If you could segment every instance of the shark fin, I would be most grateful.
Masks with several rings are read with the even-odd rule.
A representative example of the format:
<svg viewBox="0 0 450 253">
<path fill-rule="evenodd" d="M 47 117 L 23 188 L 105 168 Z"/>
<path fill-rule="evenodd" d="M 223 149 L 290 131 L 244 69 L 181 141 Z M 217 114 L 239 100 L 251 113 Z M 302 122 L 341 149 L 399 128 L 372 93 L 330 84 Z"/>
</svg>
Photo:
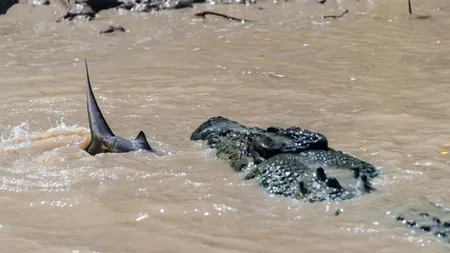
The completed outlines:
<svg viewBox="0 0 450 253">
<path fill-rule="evenodd" d="M 140 131 L 136 138 L 135 137 L 135 141 L 139 142 L 139 143 L 145 147 L 145 149 L 149 150 L 153 150 L 152 149 L 147 140 L 146 136 L 143 131 Z"/>
<path fill-rule="evenodd" d="M 85 59 L 86 70 L 87 82 L 88 86 L 87 93 L 87 107 L 91 136 L 91 140 L 86 150 L 89 154 L 94 155 L 100 153 L 105 152 L 104 142 L 105 140 L 115 136 L 104 118 L 102 113 L 98 105 L 92 90 L 88 69 L 87 60 Z"/>
<path fill-rule="evenodd" d="M 87 82 L 88 86 L 87 95 L 87 102 L 89 122 L 92 137 L 110 137 L 115 136 L 105 119 L 98 105 L 92 90 L 88 69 L 87 61 L 85 58 L 86 70 Z"/>
</svg>

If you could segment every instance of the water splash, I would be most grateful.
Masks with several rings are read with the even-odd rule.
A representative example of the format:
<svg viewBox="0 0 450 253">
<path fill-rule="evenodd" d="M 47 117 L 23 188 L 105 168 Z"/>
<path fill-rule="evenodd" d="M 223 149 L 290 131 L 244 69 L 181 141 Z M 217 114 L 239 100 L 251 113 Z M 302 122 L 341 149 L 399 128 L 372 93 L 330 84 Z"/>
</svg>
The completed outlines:
<svg viewBox="0 0 450 253">
<path fill-rule="evenodd" d="M 23 150 L 36 149 L 47 151 L 62 147 L 71 147 L 85 149 L 90 141 L 90 132 L 88 128 L 82 127 L 75 125 L 68 126 L 62 121 L 56 124 L 57 126 L 44 131 L 37 131 L 35 132 L 30 130 L 28 122 L 24 122 L 19 125 L 14 127 L 8 132 L 1 133 L 0 142 L 0 152 L 15 152 Z"/>
</svg>

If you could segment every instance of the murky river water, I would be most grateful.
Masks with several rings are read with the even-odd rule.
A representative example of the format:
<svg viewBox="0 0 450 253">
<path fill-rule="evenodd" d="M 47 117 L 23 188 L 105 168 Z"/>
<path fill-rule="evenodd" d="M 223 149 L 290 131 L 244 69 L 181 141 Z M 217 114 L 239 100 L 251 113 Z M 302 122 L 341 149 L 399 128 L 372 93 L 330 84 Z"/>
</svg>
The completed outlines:
<svg viewBox="0 0 450 253">
<path fill-rule="evenodd" d="M 376 1 L 330 1 L 325 7 L 313 1 L 301 0 L 294 2 L 261 2 L 257 5 L 198 5 L 194 8 L 150 14 L 103 12 L 94 21 L 84 24 L 54 23 L 64 9 L 56 7 L 36 7 L 16 5 L 0 18 L 0 134 L 4 137 L 0 144 L 0 252 L 9 252 L 345 252 L 448 252 L 449 247 L 433 237 L 420 232 L 415 233 L 394 221 L 395 215 L 409 208 L 428 208 L 427 199 L 450 206 L 450 165 L 446 151 L 450 151 L 450 96 L 448 89 L 450 78 L 450 5 L 447 0 L 413 1 L 413 12 L 433 17 L 425 20 L 409 19 L 406 0 Z M 380 191 L 355 200 L 329 204 L 304 204 L 279 197 L 270 197 L 252 181 L 244 181 L 225 163 L 214 158 L 214 153 L 201 144 L 189 141 L 190 133 L 207 118 L 221 115 L 248 125 L 264 127 L 275 125 L 283 127 L 295 125 L 325 134 L 331 146 L 383 167 L 384 175 L 374 184 Z M 92 83 L 101 108 L 115 133 L 128 138 L 143 130 L 153 146 L 168 153 L 162 157 L 146 153 L 104 154 L 92 157 L 80 149 L 87 145 L 90 138 L 86 110 L 86 84 L 83 60 L 88 57 Z M 194 12 L 209 9 L 257 21 L 243 24 L 212 17 L 204 20 L 193 18 Z M 97 36 L 98 31 L 112 22 L 124 26 L 129 32 L 110 36 Z M 320 15 L 340 13 L 347 8 L 351 11 L 340 20 L 322 20 Z M 345 210 L 340 216 L 333 216 L 337 208 Z"/>
</svg>

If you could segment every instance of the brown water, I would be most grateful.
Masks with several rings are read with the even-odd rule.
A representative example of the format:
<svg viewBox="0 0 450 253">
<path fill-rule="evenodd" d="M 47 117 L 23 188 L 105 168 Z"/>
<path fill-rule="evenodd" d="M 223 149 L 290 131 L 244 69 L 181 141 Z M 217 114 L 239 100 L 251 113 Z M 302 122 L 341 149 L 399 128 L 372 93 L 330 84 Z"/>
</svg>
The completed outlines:
<svg viewBox="0 0 450 253">
<path fill-rule="evenodd" d="M 0 252 L 118 252 L 448 252 L 449 247 L 432 236 L 412 232 L 393 220 L 396 214 L 413 207 L 430 208 L 425 199 L 450 206 L 450 176 L 449 155 L 442 151 L 450 151 L 450 96 L 448 92 L 450 77 L 450 6 L 447 0 L 413 1 L 413 12 L 433 17 L 425 20 L 409 19 L 406 0 L 376 1 L 331 1 L 324 7 L 311 0 L 298 0 L 291 2 L 261 2 L 256 6 L 230 5 L 198 5 L 194 8 L 149 14 L 101 12 L 98 18 L 90 23 L 70 24 L 54 22 L 64 10 L 58 7 L 36 7 L 16 5 L 0 18 L 0 128 L 3 139 L 0 143 Z M 207 118 L 221 115 L 248 125 L 264 127 L 274 125 L 285 127 L 296 125 L 325 134 L 334 148 L 343 150 L 382 167 L 385 174 L 374 184 L 380 191 L 355 200 L 328 204 L 302 204 L 289 199 L 269 196 L 252 181 L 244 181 L 225 163 L 214 158 L 214 153 L 201 144 L 189 141 L 190 133 Z M 86 56 L 89 61 L 91 78 L 99 104 L 115 133 L 128 138 L 143 130 L 153 146 L 167 153 L 161 157 L 146 153 L 104 154 L 92 157 L 80 149 L 88 144 L 89 136 L 85 96 L 86 86 L 83 60 Z M 204 20 L 193 18 L 193 13 L 208 9 L 258 21 L 243 24 L 212 17 Z M 112 22 L 123 25 L 129 32 L 110 36 L 98 36 L 96 32 Z M 351 12 L 340 20 L 322 20 L 321 15 L 338 14 L 347 8 Z M 333 216 L 337 208 L 345 209 L 341 216 Z"/>
</svg>

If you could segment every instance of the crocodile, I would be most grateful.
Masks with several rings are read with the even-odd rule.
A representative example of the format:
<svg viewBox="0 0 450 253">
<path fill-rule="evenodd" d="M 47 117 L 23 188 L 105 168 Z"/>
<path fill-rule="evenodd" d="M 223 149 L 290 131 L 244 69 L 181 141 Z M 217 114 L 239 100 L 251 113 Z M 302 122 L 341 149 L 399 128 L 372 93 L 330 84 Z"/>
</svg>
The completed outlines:
<svg viewBox="0 0 450 253">
<path fill-rule="evenodd" d="M 372 180 L 381 174 L 381 170 L 373 165 L 356 157 L 334 149 L 328 146 L 328 140 L 323 134 L 296 127 L 283 128 L 275 127 L 262 128 L 245 126 L 237 122 L 220 116 L 210 118 L 193 131 L 190 138 L 193 141 L 204 141 L 210 149 L 216 149 L 216 157 L 227 162 L 235 171 L 241 174 L 244 180 L 255 180 L 266 191 L 270 194 L 283 196 L 309 203 L 329 201 L 344 201 L 377 191 L 372 185 Z M 450 232 L 450 221 L 443 221 L 444 214 L 434 215 L 430 213 L 417 210 L 409 210 L 408 216 L 398 215 L 395 219 L 413 229 L 421 230 L 449 242 Z M 446 214 L 450 214 L 447 209 Z"/>
<path fill-rule="evenodd" d="M 376 190 L 372 187 L 371 180 L 380 174 L 380 170 L 372 165 L 355 157 L 329 147 L 327 138 L 323 134 L 296 127 L 292 127 L 285 129 L 277 127 L 271 127 L 264 129 L 256 127 L 247 127 L 235 121 L 220 116 L 209 119 L 198 127 L 191 135 L 190 139 L 194 141 L 206 141 L 210 148 L 216 149 L 218 158 L 227 161 L 236 172 L 242 172 L 245 180 L 256 179 L 260 185 L 271 194 L 280 195 L 310 202 L 350 199 Z"/>
<path fill-rule="evenodd" d="M 444 242 L 450 243 L 450 209 L 439 206 L 431 202 L 430 204 L 434 205 L 435 209 L 434 213 L 416 209 L 411 209 L 407 211 L 407 215 L 400 215 L 396 216 L 396 220 L 401 223 L 410 228 L 418 231 L 422 231 L 430 235 L 432 235 L 442 239 L 443 243 Z"/>
</svg>

